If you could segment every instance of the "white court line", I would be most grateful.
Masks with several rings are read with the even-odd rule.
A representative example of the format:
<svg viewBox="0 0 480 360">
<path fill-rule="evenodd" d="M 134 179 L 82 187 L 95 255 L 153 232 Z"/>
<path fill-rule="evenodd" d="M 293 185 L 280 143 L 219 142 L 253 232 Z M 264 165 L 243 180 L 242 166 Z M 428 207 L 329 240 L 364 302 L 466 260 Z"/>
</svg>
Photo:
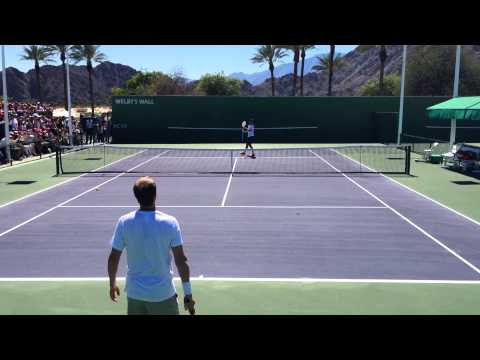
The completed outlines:
<svg viewBox="0 0 480 360">
<path fill-rule="evenodd" d="M 167 160 L 168 159 L 229 159 L 232 157 L 228 156 L 166 156 L 161 159 L 163 159 Z M 256 157 L 256 159 L 315 159 L 315 157 L 313 156 L 260 156 L 262 155 Z M 260 153 L 261 154 L 261 149 L 256 149 L 255 151 Z M 249 157 L 241 157 L 246 159 Z"/>
<path fill-rule="evenodd" d="M 13 165 L 3 165 L 0 167 L 0 171 L 4 171 L 9 169 L 13 169 L 28 165 L 35 164 L 45 160 L 49 160 L 53 157 L 55 157 L 55 153 L 51 153 L 49 154 L 42 154 L 42 158 L 37 159 L 33 159 L 23 162 L 18 163 Z"/>
<path fill-rule="evenodd" d="M 1 233 L 0 232 L 0 237 L 1 237 L 33 221 L 38 218 L 43 216 L 64 205 L 104 185 L 114 180 L 135 169 L 157 158 L 169 150 L 168 150 L 161 153 L 156 156 L 136 165 L 130 169 L 100 184 L 96 185 L 85 191 L 53 207 L 15 226 Z"/>
<path fill-rule="evenodd" d="M 420 196 L 458 215 L 475 224 L 476 225 L 480 226 L 480 222 L 475 220 L 460 212 L 434 199 L 433 199 L 426 195 L 413 189 L 406 185 L 401 183 L 398 181 L 384 174 L 380 173 L 380 175 L 387 179 Z M 336 153 L 350 160 L 359 164 L 359 162 L 353 159 L 346 155 L 340 153 L 334 149 Z M 364 167 L 372 171 L 376 171 L 375 170 L 363 164 L 360 164 Z"/>
<path fill-rule="evenodd" d="M 24 166 L 38 163 L 45 160 L 49 160 L 56 156 L 55 152 L 51 152 L 53 153 L 46 154 L 42 154 L 42 158 L 28 160 L 28 161 L 18 163 L 13 165 L 14 166 L 8 165 L 3 165 L 0 167 L 0 171 L 9 170 L 7 169 L 12 169 Z M 65 156 L 72 153 L 68 153 L 63 156 Z"/>
<path fill-rule="evenodd" d="M 299 283 L 368 283 L 399 284 L 467 284 L 480 285 L 480 281 L 470 280 L 426 280 L 406 279 L 346 279 L 342 278 L 338 279 L 332 278 L 277 278 L 233 277 L 190 277 L 191 281 L 233 282 L 276 282 Z M 109 277 L 36 277 L 32 278 L 24 277 L 19 277 L 15 278 L 0 278 L 0 282 L 109 282 Z M 117 277 L 117 281 L 125 281 L 125 277 Z M 174 277 L 174 281 L 180 281 L 180 277 Z"/>
<path fill-rule="evenodd" d="M 167 206 L 158 205 L 157 207 L 158 209 L 167 208 L 248 208 L 271 209 L 389 209 L 384 206 L 331 206 L 327 205 L 323 206 L 319 205 L 319 206 L 314 205 L 310 206 L 290 206 L 251 205 L 206 205 L 165 205 Z M 59 208 L 138 208 L 138 205 L 63 205 Z"/>
<path fill-rule="evenodd" d="M 169 129 L 182 130 L 226 130 L 237 131 L 241 131 L 241 129 L 239 128 L 219 128 L 197 127 L 181 127 L 172 126 L 167 128 Z M 316 129 L 319 127 L 314 126 L 311 126 L 307 127 L 275 127 L 267 128 L 255 127 L 255 130 L 285 130 L 306 129 Z"/>
<path fill-rule="evenodd" d="M 314 154 L 320 159 L 336 171 L 340 173 L 348 180 L 364 191 L 383 205 L 389 208 L 393 212 L 405 221 L 443 248 L 472 269 L 480 275 L 480 269 L 458 254 L 440 241 L 434 237 L 422 228 L 409 219 L 393 208 L 387 204 L 382 200 L 351 178 L 345 174 L 340 172 L 340 171 L 326 160 L 321 157 L 321 156 L 310 150 Z"/>
<path fill-rule="evenodd" d="M 224 195 L 222 201 L 221 206 L 224 207 L 227 198 L 231 183 L 233 175 L 233 173 L 234 173 L 238 158 L 236 156 L 229 178 Z"/>
<path fill-rule="evenodd" d="M 54 188 L 65 184 L 78 179 L 90 173 L 85 173 L 80 175 L 64 181 L 46 188 L 33 193 L 27 195 L 12 201 L 8 202 L 4 204 L 0 205 L 0 209 L 26 199 Z M 92 171 L 93 172 L 97 171 L 105 167 L 110 166 L 134 156 L 140 154 L 146 150 L 144 150 L 137 153 L 133 154 L 121 159 L 115 161 L 107 165 L 104 165 Z"/>
</svg>

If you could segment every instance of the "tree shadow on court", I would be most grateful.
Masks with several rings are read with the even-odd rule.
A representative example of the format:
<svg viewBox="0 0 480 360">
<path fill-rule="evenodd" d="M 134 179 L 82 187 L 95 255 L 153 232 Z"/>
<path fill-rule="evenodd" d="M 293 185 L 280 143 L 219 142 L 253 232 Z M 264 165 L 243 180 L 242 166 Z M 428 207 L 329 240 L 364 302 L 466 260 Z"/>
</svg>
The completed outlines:
<svg viewBox="0 0 480 360">
<path fill-rule="evenodd" d="M 6 182 L 0 181 L 0 184 L 7 185 L 29 185 L 33 184 L 37 182 L 36 180 L 15 180 L 17 181 Z"/>
</svg>

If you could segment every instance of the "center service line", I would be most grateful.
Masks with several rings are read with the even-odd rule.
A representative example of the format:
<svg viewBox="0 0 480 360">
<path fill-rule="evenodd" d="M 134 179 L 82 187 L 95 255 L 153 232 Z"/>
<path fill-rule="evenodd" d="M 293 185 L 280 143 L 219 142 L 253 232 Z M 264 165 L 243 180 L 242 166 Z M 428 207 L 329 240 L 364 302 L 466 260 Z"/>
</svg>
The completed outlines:
<svg viewBox="0 0 480 360">
<path fill-rule="evenodd" d="M 236 157 L 235 160 L 234 165 L 233 165 L 231 174 L 230 174 L 226 189 L 222 200 L 221 207 L 224 207 L 227 198 L 231 183 L 234 171 L 237 163 L 238 157 Z"/>
</svg>

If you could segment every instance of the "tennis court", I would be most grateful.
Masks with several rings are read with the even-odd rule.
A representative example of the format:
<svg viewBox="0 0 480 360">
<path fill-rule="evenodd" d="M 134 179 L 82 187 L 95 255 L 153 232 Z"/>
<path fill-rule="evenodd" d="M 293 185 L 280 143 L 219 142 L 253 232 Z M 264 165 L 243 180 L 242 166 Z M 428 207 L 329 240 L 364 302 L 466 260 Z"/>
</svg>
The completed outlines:
<svg viewBox="0 0 480 360">
<path fill-rule="evenodd" d="M 271 281 L 369 282 L 477 283 L 480 279 L 480 246 L 478 242 L 478 231 L 480 224 L 405 187 L 394 179 L 405 175 L 406 153 L 403 149 L 372 147 L 358 151 L 359 147 L 331 148 L 318 149 L 258 150 L 256 159 L 239 156 L 236 150 L 129 149 L 109 153 L 105 148 L 65 154 L 60 164 L 64 173 L 81 173 L 79 177 L 64 175 L 69 181 L 0 208 L 0 277 L 13 279 L 24 278 L 104 278 L 106 274 L 106 259 L 114 226 L 119 216 L 138 207 L 131 189 L 136 176 L 146 174 L 155 177 L 158 191 L 157 204 L 159 209 L 177 217 L 181 225 L 193 277 L 208 280 Z M 126 268 L 124 255 L 118 274 L 124 277 Z M 384 176 L 385 172 L 399 173 L 392 177 Z M 101 172 L 88 172 L 99 168 Z"/>
</svg>

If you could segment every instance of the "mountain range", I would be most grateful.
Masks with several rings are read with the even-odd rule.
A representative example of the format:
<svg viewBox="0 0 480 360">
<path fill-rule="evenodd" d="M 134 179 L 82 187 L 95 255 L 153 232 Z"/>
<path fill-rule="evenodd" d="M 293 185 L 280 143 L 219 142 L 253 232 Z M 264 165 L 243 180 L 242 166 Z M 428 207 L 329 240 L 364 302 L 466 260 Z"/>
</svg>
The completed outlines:
<svg viewBox="0 0 480 360">
<path fill-rule="evenodd" d="M 356 48 L 342 57 L 344 61 L 345 65 L 335 69 L 333 80 L 332 91 L 334 96 L 362 96 L 362 86 L 370 80 L 379 78 L 380 65 L 378 48 L 373 46 L 362 49 Z M 310 72 L 304 76 L 304 96 L 326 96 L 328 92 L 328 72 L 323 71 L 319 73 L 315 72 Z M 403 48 L 403 45 L 389 45 L 387 48 L 387 57 L 384 70 L 386 75 L 401 73 Z M 291 73 L 275 79 L 276 93 L 277 96 L 291 96 L 293 87 L 292 75 Z M 270 78 L 264 82 L 255 86 L 245 87 L 245 95 L 256 96 L 270 96 L 271 92 Z M 480 45 L 463 45 L 463 47 L 471 50 L 473 56 L 480 62 Z M 426 45 L 409 45 L 409 54 L 413 53 L 417 47 Z"/>
<path fill-rule="evenodd" d="M 358 47 L 342 57 L 346 65 L 335 69 L 333 80 L 333 96 L 360 96 L 362 87 L 369 79 L 378 79 L 380 67 L 377 47 L 365 47 L 360 51 Z M 126 82 L 138 71 L 130 66 L 105 62 L 95 67 L 93 73 L 93 81 L 96 104 L 109 104 L 110 100 L 112 87 L 124 87 Z M 7 76 L 8 96 L 17 101 L 24 101 L 36 98 L 36 81 L 34 69 L 24 73 L 10 66 L 7 70 Z M 64 102 L 63 77 L 63 66 L 46 65 L 41 67 L 41 75 L 43 92 L 45 101 L 60 104 Z M 242 79 L 241 96 L 270 96 L 271 90 L 270 78 L 267 71 L 251 74 L 236 73 L 229 75 Z M 328 80 L 328 71 L 311 72 L 311 68 L 316 61 L 315 57 L 306 58 L 304 82 L 304 96 L 327 96 Z M 85 66 L 72 66 L 70 68 L 72 103 L 76 105 L 86 105 L 89 101 L 89 95 L 88 74 Z M 279 65 L 276 69 L 277 77 L 275 81 L 277 96 L 290 96 L 292 92 L 293 63 Z M 387 58 L 385 64 L 385 75 L 400 73 L 402 64 L 402 45 L 387 46 Z M 188 82 L 184 95 L 194 95 L 194 89 L 199 80 Z M 472 50 L 473 55 L 480 60 L 480 45 L 464 45 Z M 418 45 L 409 45 L 409 53 L 413 52 Z"/>
<path fill-rule="evenodd" d="M 364 51 L 359 51 L 355 49 L 343 56 L 344 66 L 335 69 L 332 88 L 334 96 L 357 96 L 361 95 L 361 88 L 369 79 L 378 78 L 380 67 L 380 63 L 377 49 L 373 47 Z M 325 96 L 328 92 L 328 71 L 310 72 L 304 76 L 304 96 Z M 397 46 L 388 46 L 388 58 L 385 63 L 385 75 L 396 73 L 400 73 L 402 62 L 402 45 Z M 276 92 L 278 96 L 291 96 L 293 88 L 292 72 L 277 79 L 276 80 Z M 261 96 L 269 96 L 271 91 L 270 79 L 267 79 L 264 83 L 252 87 L 250 95 Z"/>
<path fill-rule="evenodd" d="M 229 75 L 229 76 L 240 80 L 244 80 L 248 82 L 253 85 L 258 85 L 262 83 L 266 80 L 270 78 L 270 70 L 258 72 L 248 74 L 241 72 L 236 72 Z M 276 78 L 281 77 L 287 75 L 291 73 L 293 68 L 293 62 L 289 63 L 285 63 L 275 66 L 274 75 Z M 310 58 L 305 58 L 304 73 L 306 74 L 312 71 L 313 66 L 318 63 L 317 56 L 322 56 L 325 54 L 319 54 Z M 300 71 L 300 62 L 299 64 L 299 73 Z"/>
<path fill-rule="evenodd" d="M 138 71 L 128 66 L 109 62 L 105 62 L 96 66 L 93 71 L 92 79 L 94 90 L 95 101 L 99 104 L 108 104 L 110 101 L 111 91 L 112 87 L 124 87 L 126 82 Z M 35 70 L 31 70 L 26 73 L 20 71 L 13 67 L 6 68 L 8 96 L 16 101 L 29 101 L 36 98 L 36 79 Z M 57 104 L 64 102 L 64 89 L 63 66 L 46 65 L 41 67 L 41 76 L 42 92 L 44 101 Z M 69 65 L 72 104 L 78 105 L 80 104 L 84 105 L 89 103 L 89 89 L 88 74 L 86 66 Z M 0 94 L 4 95 L 1 89 Z"/>
</svg>

